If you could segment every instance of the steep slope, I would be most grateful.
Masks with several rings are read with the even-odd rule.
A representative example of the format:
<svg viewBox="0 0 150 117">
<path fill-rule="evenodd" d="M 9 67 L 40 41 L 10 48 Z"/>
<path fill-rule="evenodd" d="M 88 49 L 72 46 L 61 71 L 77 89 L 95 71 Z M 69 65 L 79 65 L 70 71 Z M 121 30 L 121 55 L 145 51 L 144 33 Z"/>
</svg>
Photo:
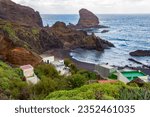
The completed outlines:
<svg viewBox="0 0 150 117">
<path fill-rule="evenodd" d="M 40 16 L 38 12 L 37 11 L 35 12 L 32 8 L 20 5 L 15 3 L 10 0 L 0 0 L 0 18 L 14 22 L 15 22 L 22 25 L 33 26 L 37 26 L 35 27 L 39 26 L 41 27 L 43 26 L 41 17 Z"/>
</svg>

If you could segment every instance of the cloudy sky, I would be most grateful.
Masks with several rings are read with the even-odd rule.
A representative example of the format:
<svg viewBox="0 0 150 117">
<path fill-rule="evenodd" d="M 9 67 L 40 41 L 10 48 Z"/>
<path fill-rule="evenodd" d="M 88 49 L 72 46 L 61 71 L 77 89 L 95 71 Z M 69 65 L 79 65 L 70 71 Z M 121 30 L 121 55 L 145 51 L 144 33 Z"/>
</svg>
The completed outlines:
<svg viewBox="0 0 150 117">
<path fill-rule="evenodd" d="M 97 14 L 104 14 L 109 13 L 107 14 L 116 13 L 150 13 L 150 0 L 11 0 L 13 1 L 20 4 L 24 5 L 29 6 L 40 12 L 42 14 L 77 14 L 80 8 L 86 8 L 92 11 Z"/>
</svg>

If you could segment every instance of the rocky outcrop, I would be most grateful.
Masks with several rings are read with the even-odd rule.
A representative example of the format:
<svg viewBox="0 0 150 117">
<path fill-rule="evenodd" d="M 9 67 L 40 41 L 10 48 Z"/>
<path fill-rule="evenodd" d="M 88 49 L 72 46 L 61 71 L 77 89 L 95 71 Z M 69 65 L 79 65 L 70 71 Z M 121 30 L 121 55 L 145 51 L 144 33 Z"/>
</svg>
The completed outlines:
<svg viewBox="0 0 150 117">
<path fill-rule="evenodd" d="M 80 18 L 78 22 L 77 27 L 85 28 L 89 28 L 98 27 L 99 25 L 99 20 L 97 16 L 90 11 L 86 9 L 81 9 L 79 12 Z"/>
<path fill-rule="evenodd" d="M 63 48 L 65 49 L 69 49 L 69 50 L 77 48 L 92 49 L 98 50 L 101 51 L 107 48 L 114 47 L 114 45 L 113 44 L 98 37 L 93 34 L 92 35 L 88 35 L 86 31 L 81 31 L 75 30 L 66 26 L 66 24 L 62 22 L 57 22 L 50 28 L 50 32 L 52 32 L 56 37 L 57 38 L 63 43 Z"/>
<path fill-rule="evenodd" d="M 0 0 L 0 18 L 3 19 L 18 23 L 18 24 L 30 26 L 37 26 L 35 27 L 39 26 L 41 27 L 43 26 L 41 17 L 40 16 L 38 12 L 37 11 L 35 12 L 32 8 L 20 5 L 15 3 L 10 0 Z"/>
<path fill-rule="evenodd" d="M 102 30 L 101 33 L 105 33 L 109 32 L 109 30 Z"/>
<path fill-rule="evenodd" d="M 99 19 L 95 14 L 90 11 L 86 9 L 81 9 L 79 12 L 80 18 L 77 24 L 76 25 L 69 23 L 68 27 L 70 28 L 77 29 L 83 29 L 98 28 L 110 28 L 107 26 L 100 25 Z"/>
<path fill-rule="evenodd" d="M 130 55 L 133 56 L 150 56 L 150 50 L 137 50 L 133 52 L 130 52 Z"/>
</svg>

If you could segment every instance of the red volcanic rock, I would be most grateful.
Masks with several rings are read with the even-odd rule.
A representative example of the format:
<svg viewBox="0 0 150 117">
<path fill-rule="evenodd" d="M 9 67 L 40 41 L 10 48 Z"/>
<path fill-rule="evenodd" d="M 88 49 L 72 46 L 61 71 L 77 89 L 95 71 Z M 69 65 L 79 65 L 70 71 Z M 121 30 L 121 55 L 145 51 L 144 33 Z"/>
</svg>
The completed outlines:
<svg viewBox="0 0 150 117">
<path fill-rule="evenodd" d="M 41 62 L 41 58 L 36 54 L 32 52 L 27 50 L 24 48 L 17 47 L 19 48 L 15 48 L 9 51 L 7 55 L 7 61 L 11 63 L 12 64 L 19 65 L 23 65 L 30 64 L 34 66 L 40 63 Z"/>
<path fill-rule="evenodd" d="M 43 26 L 41 16 L 40 18 L 39 12 L 33 10 L 32 8 L 20 5 L 15 3 L 10 0 L 0 0 L 0 17 L 1 19 L 5 19 L 10 21 L 15 22 L 22 25 L 33 26 L 37 26 L 35 27 L 39 26 L 41 27 Z"/>
<path fill-rule="evenodd" d="M 90 11 L 86 9 L 82 9 L 79 11 L 80 17 L 79 21 L 77 25 L 77 26 L 83 28 L 88 28 L 97 27 L 99 24 L 99 20 L 97 16 Z"/>
</svg>

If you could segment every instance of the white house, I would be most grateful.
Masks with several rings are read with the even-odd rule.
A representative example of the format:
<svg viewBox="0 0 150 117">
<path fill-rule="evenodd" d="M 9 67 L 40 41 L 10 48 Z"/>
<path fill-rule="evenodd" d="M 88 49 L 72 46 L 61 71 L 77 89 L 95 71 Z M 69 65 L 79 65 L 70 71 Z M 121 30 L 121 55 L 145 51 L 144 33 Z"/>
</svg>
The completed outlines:
<svg viewBox="0 0 150 117">
<path fill-rule="evenodd" d="M 41 54 L 42 60 L 43 62 L 49 64 L 53 62 L 54 62 L 54 56 L 51 56 L 44 54 L 42 56 Z"/>
<path fill-rule="evenodd" d="M 34 68 L 30 65 L 26 65 L 19 67 L 22 69 L 23 73 L 26 78 L 34 76 Z"/>
<path fill-rule="evenodd" d="M 40 81 L 38 77 L 36 76 L 34 72 L 34 68 L 30 65 L 26 65 L 19 67 L 22 69 L 24 77 L 26 78 L 27 83 L 30 83 L 35 84 L 39 82 Z"/>
</svg>

